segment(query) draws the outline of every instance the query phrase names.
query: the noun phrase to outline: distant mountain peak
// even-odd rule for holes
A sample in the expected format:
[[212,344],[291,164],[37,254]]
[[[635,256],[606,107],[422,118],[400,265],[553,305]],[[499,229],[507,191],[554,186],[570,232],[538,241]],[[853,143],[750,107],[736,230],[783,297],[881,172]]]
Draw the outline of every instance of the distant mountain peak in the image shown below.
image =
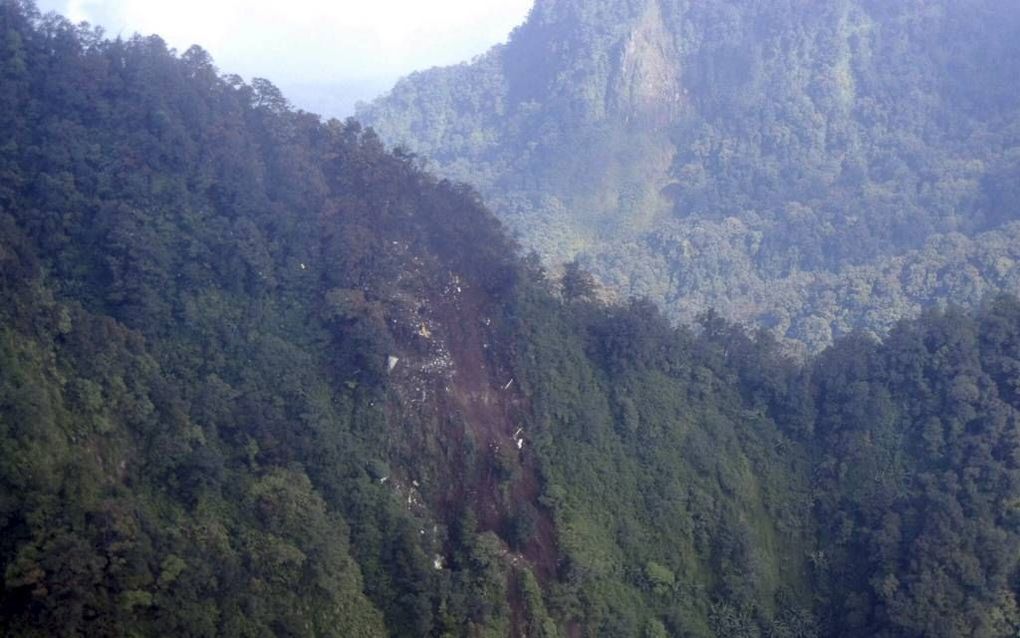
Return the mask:
[[[993,0],[886,2],[871,0],[753,2],[746,0],[540,0],[507,44],[476,64],[420,74],[359,113],[387,142],[403,144],[432,159],[438,172],[474,184],[504,221],[551,263],[580,258],[608,289],[621,296],[647,296],[662,303],[677,319],[689,320],[708,308],[720,308],[729,319],[769,324],[780,337],[818,349],[845,332],[863,328],[882,333],[900,318],[948,297],[978,300],[977,290],[1020,291],[1020,272],[1003,277],[990,265],[978,266],[974,283],[920,284],[901,268],[911,262],[941,282],[945,265],[927,248],[954,232],[976,240],[971,252],[951,255],[963,273],[988,242],[996,256],[1014,260],[1009,223],[1020,218],[1012,193],[1020,167],[1020,91],[1020,5]],[[860,287],[875,291],[846,302],[842,290]]]

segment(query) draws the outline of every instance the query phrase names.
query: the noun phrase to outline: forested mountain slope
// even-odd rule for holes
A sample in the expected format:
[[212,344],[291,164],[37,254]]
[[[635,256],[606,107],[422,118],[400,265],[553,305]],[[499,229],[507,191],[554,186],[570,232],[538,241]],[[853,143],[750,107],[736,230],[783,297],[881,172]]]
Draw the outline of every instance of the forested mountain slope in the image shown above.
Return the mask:
[[696,328],[676,328],[646,301],[606,307],[593,299],[591,282],[575,267],[556,280],[517,250],[471,189],[433,178],[405,156],[388,153],[370,131],[292,111],[271,84],[221,76],[201,48],[177,55],[156,37],[110,40],[19,1],[2,0],[0,14],[0,634],[6,636],[663,636],[1000,636],[1020,629],[1016,587],[1020,552],[1020,303],[1001,297],[971,316],[954,310],[899,325],[883,344],[859,335],[804,366],[786,360],[768,335],[751,336],[709,312]]
[[[1020,171],[1020,6],[997,0],[936,0],[932,2],[692,0],[540,0],[508,42],[469,64],[413,74],[358,114],[385,139],[427,157],[438,172],[476,185],[500,217],[553,265],[576,257],[619,297],[647,295],[686,321],[711,306],[733,319],[762,323],[815,351],[856,327],[884,333],[896,318],[915,315],[921,307],[958,298],[969,302],[989,290],[1020,291],[1016,185]],[[942,276],[942,271],[966,272],[963,281]],[[952,250],[932,255],[932,243]]]

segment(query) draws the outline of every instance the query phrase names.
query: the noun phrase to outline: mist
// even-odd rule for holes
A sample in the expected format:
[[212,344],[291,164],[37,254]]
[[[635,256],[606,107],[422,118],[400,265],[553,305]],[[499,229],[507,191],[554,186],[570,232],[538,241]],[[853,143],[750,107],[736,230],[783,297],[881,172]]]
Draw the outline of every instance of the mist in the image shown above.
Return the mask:
[[103,27],[110,37],[157,34],[181,52],[196,43],[211,53],[222,72],[236,73],[246,78],[265,77],[278,85],[297,107],[329,116],[342,117],[352,114],[355,102],[376,97],[402,76],[419,69],[467,61],[507,38],[511,30],[526,19],[532,0],[441,0],[425,3],[403,0],[379,0],[372,2],[297,0],[285,3],[262,0],[181,0],[170,4],[145,0],[40,0],[39,10],[60,12],[74,22],[86,22]]

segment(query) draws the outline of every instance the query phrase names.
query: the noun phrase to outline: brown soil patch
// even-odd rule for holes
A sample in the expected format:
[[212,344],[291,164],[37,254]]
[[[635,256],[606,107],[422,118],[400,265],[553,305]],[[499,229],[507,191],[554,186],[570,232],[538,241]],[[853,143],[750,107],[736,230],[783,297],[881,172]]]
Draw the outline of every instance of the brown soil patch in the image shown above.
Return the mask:
[[[534,534],[522,553],[540,581],[545,582],[555,577],[557,561],[554,524],[550,515],[538,502],[541,493],[536,460],[528,444],[527,435],[530,423],[530,406],[519,390],[520,383],[512,383],[508,364],[500,360],[499,345],[492,338],[498,313],[480,290],[462,283],[449,294],[440,295],[432,310],[437,321],[443,328],[454,368],[451,392],[446,395],[445,416],[457,418],[463,422],[478,451],[480,469],[477,476],[463,476],[460,489],[454,491],[452,505],[473,506],[482,530],[502,535],[514,510],[529,503],[537,514]],[[506,486],[505,473],[509,467],[513,472],[508,486],[509,502],[500,493]],[[523,429],[524,446],[520,450],[514,435]]]

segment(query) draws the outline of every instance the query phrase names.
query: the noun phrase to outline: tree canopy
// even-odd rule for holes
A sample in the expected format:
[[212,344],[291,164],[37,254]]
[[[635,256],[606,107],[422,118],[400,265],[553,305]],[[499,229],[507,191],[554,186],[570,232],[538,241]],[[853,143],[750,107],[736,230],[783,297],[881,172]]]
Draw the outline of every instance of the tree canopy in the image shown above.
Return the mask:
[[[896,326],[883,341],[855,333],[806,363],[792,361],[768,331],[751,334],[713,311],[693,325],[677,326],[648,299],[606,304],[579,263],[552,278],[535,258],[525,258],[472,188],[433,177],[408,152],[389,153],[371,130],[294,111],[272,85],[222,75],[197,47],[178,55],[156,37],[108,40],[98,31],[38,13],[29,1],[0,1],[0,548],[0,634],[7,636],[577,636],[997,636],[1017,633],[1020,433],[1020,301],[992,297],[976,311],[937,310]],[[569,3],[541,3],[536,11],[567,10]]]

